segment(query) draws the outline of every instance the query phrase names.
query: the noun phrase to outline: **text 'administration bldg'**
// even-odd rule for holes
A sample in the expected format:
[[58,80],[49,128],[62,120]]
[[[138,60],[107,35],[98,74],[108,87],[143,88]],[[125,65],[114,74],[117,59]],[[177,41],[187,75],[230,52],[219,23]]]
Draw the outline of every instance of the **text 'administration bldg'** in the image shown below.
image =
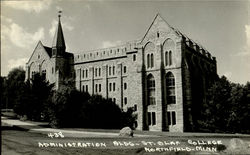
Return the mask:
[[192,131],[192,127],[197,123],[196,120],[199,116],[199,105],[203,104],[206,100],[205,93],[208,87],[214,80],[217,76],[216,65],[216,60],[209,52],[180,32],[172,27],[158,14],[157,14],[152,23],[145,34],[142,39],[131,42],[127,42],[119,46],[114,47],[83,52],[78,54],[67,53],[59,14],[58,26],[53,41],[52,48],[45,46],[39,41],[39,42],[26,65],[26,79],[32,78],[35,73],[39,72],[47,78],[51,83],[55,83],[57,90],[62,81],[68,78],[73,78],[75,81],[75,85],[78,90],[88,92],[91,94],[99,94],[106,98],[110,98],[125,111],[129,107],[133,107],[138,115],[137,122],[137,130],[148,130],[178,132]]

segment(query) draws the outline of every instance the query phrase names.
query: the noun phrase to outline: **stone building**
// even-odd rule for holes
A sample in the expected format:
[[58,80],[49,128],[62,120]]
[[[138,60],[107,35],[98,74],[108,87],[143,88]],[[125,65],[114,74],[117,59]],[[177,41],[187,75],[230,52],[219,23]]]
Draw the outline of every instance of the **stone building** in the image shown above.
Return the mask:
[[129,107],[133,107],[138,116],[137,121],[137,130],[143,130],[164,131],[175,132],[194,131],[193,126],[197,123],[196,120],[199,116],[199,105],[203,104],[206,100],[205,93],[208,87],[214,80],[217,76],[216,65],[216,60],[209,52],[176,29],[172,28],[158,13],[142,39],[124,43],[119,46],[89,51],[84,51],[80,53],[74,54],[66,52],[66,48],[60,18],[60,14],[57,30],[53,42],[52,48],[44,46],[41,42],[39,42],[27,64],[26,71],[26,79],[32,78],[32,76],[35,72],[39,72],[45,76],[52,83],[56,83],[56,88],[60,87],[60,82],[68,78],[73,78],[77,89],[83,92],[87,92],[91,94],[99,94],[106,98],[110,98],[125,111]]

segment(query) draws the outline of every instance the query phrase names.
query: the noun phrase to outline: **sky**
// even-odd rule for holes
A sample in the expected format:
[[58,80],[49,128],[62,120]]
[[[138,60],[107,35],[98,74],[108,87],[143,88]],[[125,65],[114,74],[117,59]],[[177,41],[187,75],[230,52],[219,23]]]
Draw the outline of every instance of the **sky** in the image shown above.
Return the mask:
[[180,1],[145,1],[141,0],[129,1],[89,1],[77,0],[73,1],[59,0],[30,0],[26,1],[4,0],[1,3],[1,76],[6,76],[11,69],[15,67],[22,66],[25,70],[25,64],[31,55],[39,40],[46,46],[51,47],[58,19],[58,11],[62,9],[62,15],[61,19],[66,45],[66,51],[74,53],[79,53],[87,50],[96,49],[114,46],[123,42],[139,39],[143,37],[158,12],[169,24],[200,44],[212,54],[217,60],[217,69],[219,76],[225,75],[230,81],[243,84],[250,80],[250,2],[246,0],[244,1],[201,1],[197,0],[189,1],[184,0]]

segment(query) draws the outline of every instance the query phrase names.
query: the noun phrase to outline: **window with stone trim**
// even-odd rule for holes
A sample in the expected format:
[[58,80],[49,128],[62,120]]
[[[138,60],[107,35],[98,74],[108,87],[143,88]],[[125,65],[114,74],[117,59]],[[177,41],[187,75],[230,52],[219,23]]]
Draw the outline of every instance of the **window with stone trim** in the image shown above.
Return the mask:
[[127,97],[124,97],[124,103],[126,106],[127,102]]
[[135,104],[134,107],[134,111],[137,111],[137,104]]
[[156,125],[156,113],[154,112],[148,112],[148,125],[151,126]]
[[42,73],[42,78],[45,79],[46,79],[46,70],[43,70]]
[[154,56],[152,52],[151,54],[147,54],[147,68],[153,68],[154,66]]
[[170,111],[166,113],[168,114],[167,115],[168,125],[176,125],[176,112],[174,111]]
[[167,89],[166,94],[167,92],[166,96],[167,100],[167,104],[175,104],[176,102],[175,87],[175,80],[174,75],[170,72],[168,72],[166,76],[166,91]]
[[109,75],[111,75],[111,65],[109,68]]
[[127,83],[124,83],[124,90],[128,89],[127,88]]
[[101,75],[101,68],[99,68],[99,78]]
[[86,92],[88,92],[88,85],[86,85]]
[[97,73],[98,69],[96,67],[95,69],[95,77],[97,77]]
[[133,57],[133,61],[136,61],[136,55],[134,53]]
[[172,63],[172,51],[170,49],[169,54],[169,64],[171,67]]
[[165,66],[168,66],[169,60],[168,50],[167,52],[166,50],[165,55]]
[[155,80],[152,74],[149,74],[147,78],[147,91],[148,101],[148,105],[154,105],[156,104],[155,97]]
[[151,67],[150,66],[150,54],[147,54],[147,68]]
[[115,66],[113,66],[113,75],[115,75]]
[[113,83],[113,91],[115,91],[115,83]]
[[126,67],[125,65],[124,67],[124,70],[123,70],[125,74],[127,72]]
[[101,92],[101,84],[99,84],[99,92]]

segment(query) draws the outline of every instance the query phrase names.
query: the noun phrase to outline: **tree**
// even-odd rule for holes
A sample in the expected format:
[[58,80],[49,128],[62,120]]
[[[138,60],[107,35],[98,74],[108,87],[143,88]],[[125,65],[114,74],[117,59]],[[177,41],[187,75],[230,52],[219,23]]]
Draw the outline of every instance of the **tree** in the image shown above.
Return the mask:
[[47,119],[45,114],[47,109],[46,108],[47,102],[51,102],[49,97],[51,93],[52,94],[54,85],[49,83],[48,81],[38,73],[36,73],[33,79],[26,81],[19,85],[20,89],[18,91],[16,95],[16,101],[17,101],[14,107],[14,110],[18,115],[23,116],[27,116],[28,119],[33,120],[39,121],[42,120]]
[[208,91],[207,95],[207,102],[202,105],[201,116],[198,121],[199,125],[201,131],[212,132],[227,132],[234,133],[238,132],[245,133],[250,133],[250,126],[248,122],[250,118],[249,112],[250,108],[250,86],[249,81],[245,86],[243,85],[232,83],[227,80],[223,75],[218,81],[217,80]]
[[24,85],[25,75],[25,71],[20,67],[16,68],[15,68],[10,71],[7,77],[6,85],[5,90],[6,91],[5,93],[7,108],[14,108],[15,105],[19,103],[17,103],[17,98],[19,91],[21,91],[23,83]]
[[68,85],[62,85],[53,95],[52,99],[52,103],[48,106],[51,126],[56,127],[73,127],[96,128],[107,128],[118,129],[122,127],[130,125],[133,126],[134,122],[132,122],[132,113],[130,109],[129,112],[124,112],[110,99],[106,99],[99,95],[95,95],[91,96],[87,93],[83,92],[80,92],[73,87],[69,87]]

